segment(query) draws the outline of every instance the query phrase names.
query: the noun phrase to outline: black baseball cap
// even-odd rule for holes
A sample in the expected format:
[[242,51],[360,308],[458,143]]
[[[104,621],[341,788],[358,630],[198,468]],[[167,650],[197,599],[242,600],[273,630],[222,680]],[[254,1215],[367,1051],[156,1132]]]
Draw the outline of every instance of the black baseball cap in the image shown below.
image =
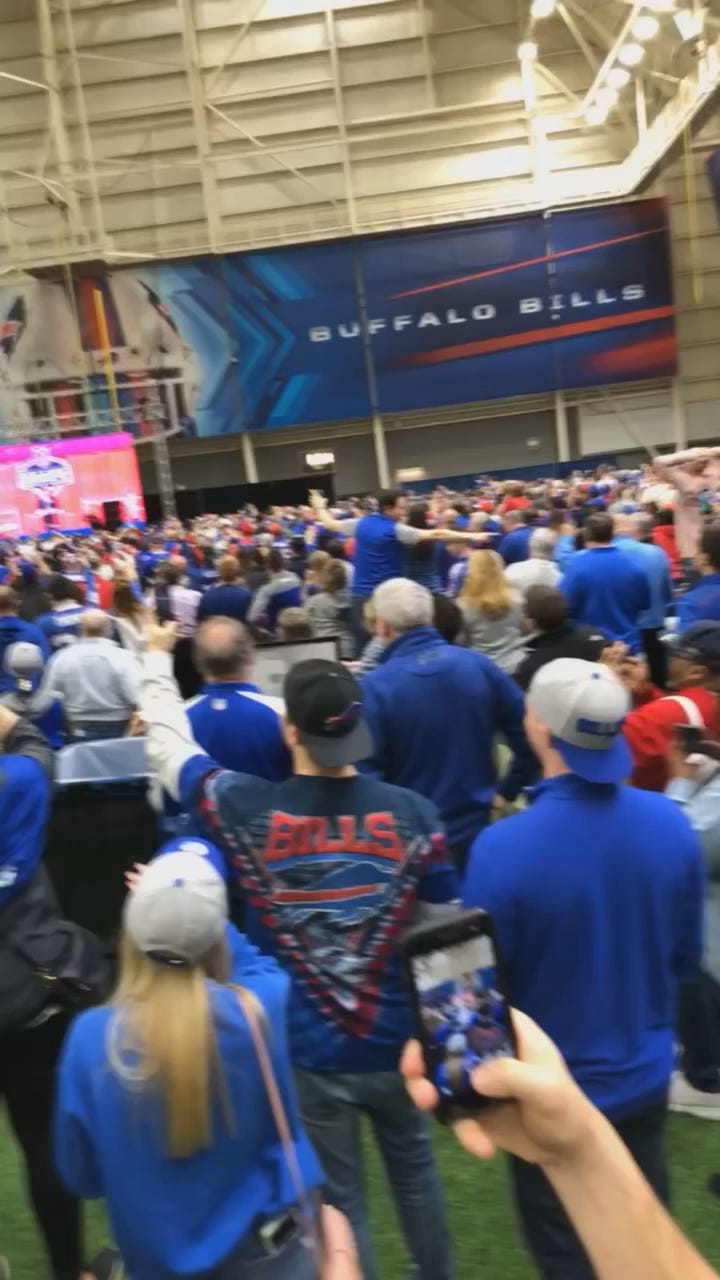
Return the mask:
[[284,695],[288,722],[299,731],[302,744],[316,763],[325,768],[338,768],[359,762],[372,754],[372,739],[362,714],[362,694],[358,682],[343,665],[322,659],[312,659],[298,663],[288,672],[284,684]]
[[713,670],[720,670],[720,622],[708,620],[696,623],[682,633],[672,633],[664,639],[673,654]]

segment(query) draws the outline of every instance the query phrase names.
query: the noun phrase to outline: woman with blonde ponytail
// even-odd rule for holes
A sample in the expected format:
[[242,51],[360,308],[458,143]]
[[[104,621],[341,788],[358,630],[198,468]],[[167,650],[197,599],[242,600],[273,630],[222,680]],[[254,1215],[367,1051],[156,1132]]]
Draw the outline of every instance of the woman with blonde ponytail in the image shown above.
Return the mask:
[[289,980],[274,960],[263,956],[228,923],[224,862],[219,852],[204,840],[173,841],[150,865],[129,878],[117,989],[110,1005],[81,1014],[71,1028],[60,1068],[56,1123],[55,1160],[64,1184],[80,1197],[104,1197],[122,1260],[132,1280],[315,1280],[322,1276],[316,1191],[321,1181],[320,1169],[298,1119],[288,1057],[285,1026]]

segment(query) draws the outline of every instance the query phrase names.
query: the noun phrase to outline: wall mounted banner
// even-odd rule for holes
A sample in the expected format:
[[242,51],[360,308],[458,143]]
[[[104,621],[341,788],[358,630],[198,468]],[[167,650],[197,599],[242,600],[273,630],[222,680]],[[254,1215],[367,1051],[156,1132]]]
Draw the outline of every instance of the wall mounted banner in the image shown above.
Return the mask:
[[342,242],[145,265],[114,271],[75,269],[71,294],[60,272],[0,289],[0,426],[31,432],[33,424],[49,422],[62,432],[89,423],[95,430],[118,426],[140,437],[158,431],[203,436],[341,420],[354,417],[673,375],[677,369],[667,213],[663,200],[645,201]]

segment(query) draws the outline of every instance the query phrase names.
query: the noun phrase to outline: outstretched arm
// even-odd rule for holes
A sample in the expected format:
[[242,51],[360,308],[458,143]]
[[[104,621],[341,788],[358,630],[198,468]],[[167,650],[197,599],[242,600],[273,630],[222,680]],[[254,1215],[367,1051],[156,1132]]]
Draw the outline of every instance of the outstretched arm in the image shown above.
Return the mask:
[[[598,1280],[718,1280],[717,1274],[691,1246],[656,1198],[624,1144],[608,1121],[596,1110],[572,1080],[555,1046],[531,1020],[519,1013],[513,1014],[520,1059],[498,1059],[475,1069],[472,1086],[484,1096],[502,1101],[504,1105],[483,1112],[481,1120],[463,1119],[455,1124],[456,1136],[471,1154],[487,1159],[499,1148],[542,1167],[563,1205],[589,1257]],[[438,1104],[436,1090],[423,1076],[422,1053],[414,1042],[406,1048],[401,1067],[412,1097],[420,1109],[431,1110]]]

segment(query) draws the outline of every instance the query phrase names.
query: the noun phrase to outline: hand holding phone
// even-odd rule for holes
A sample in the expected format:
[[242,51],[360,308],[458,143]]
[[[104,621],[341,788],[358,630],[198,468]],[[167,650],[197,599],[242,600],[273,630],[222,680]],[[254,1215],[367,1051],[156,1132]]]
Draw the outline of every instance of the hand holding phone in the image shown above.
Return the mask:
[[501,980],[491,920],[485,911],[474,910],[460,913],[448,920],[413,931],[404,941],[403,950],[418,1035],[422,1045],[427,1075],[438,1092],[438,1118],[445,1122],[476,1113],[489,1104],[473,1087],[471,1078],[476,1068],[487,1061],[515,1055],[515,1039]]

